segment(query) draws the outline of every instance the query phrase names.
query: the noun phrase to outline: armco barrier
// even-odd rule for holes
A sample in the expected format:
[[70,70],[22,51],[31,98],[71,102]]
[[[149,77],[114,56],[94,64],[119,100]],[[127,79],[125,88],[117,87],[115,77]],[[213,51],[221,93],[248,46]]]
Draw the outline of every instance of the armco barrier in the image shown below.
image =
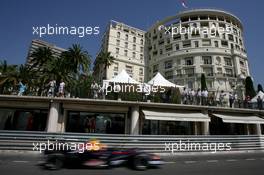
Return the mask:
[[[38,132],[16,131],[8,131],[2,130],[0,133],[0,150],[22,150],[33,151],[34,145],[32,144],[41,143],[47,143],[48,140],[53,143],[58,142],[77,143],[84,142],[90,139],[95,138],[99,139],[103,143],[110,147],[125,148],[140,148],[148,152],[165,153],[169,153],[173,151],[170,149],[173,143],[174,148],[173,152],[189,152],[206,151],[215,152],[212,150],[215,144],[222,146],[219,148],[223,148],[223,144],[230,144],[231,148],[231,151],[241,151],[264,150],[264,136],[250,135],[184,135],[186,136],[180,135],[181,136],[175,135],[126,135],[104,134],[70,133],[56,133]],[[208,147],[209,143],[212,149],[206,150],[206,144]],[[187,149],[188,144],[192,144],[192,149]],[[202,149],[198,149],[198,145],[200,145]],[[218,148],[216,151],[220,151]],[[195,148],[196,143],[196,150]]]

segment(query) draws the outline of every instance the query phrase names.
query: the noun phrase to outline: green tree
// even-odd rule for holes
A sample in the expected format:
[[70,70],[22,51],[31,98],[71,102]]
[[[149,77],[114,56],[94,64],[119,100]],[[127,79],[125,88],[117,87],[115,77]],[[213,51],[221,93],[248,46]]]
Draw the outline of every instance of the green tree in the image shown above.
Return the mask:
[[51,49],[47,47],[40,47],[38,48],[34,51],[32,52],[30,56],[31,56],[32,60],[30,61],[31,65],[30,67],[31,69],[42,68],[44,66],[45,68],[45,64],[48,62],[53,60],[51,59],[54,59],[54,57]]
[[83,48],[78,44],[73,44],[67,51],[63,52],[61,56],[64,60],[67,65],[65,65],[69,70],[74,72],[75,73],[83,72],[87,73],[90,69],[91,60],[91,56],[89,55],[87,51],[83,50]]
[[261,91],[264,92],[263,89],[262,85],[260,84],[258,84],[257,88],[257,92]]
[[115,58],[113,56],[112,57],[110,52],[100,52],[96,58],[96,59],[94,63],[94,67],[97,68],[97,66],[104,65],[105,70],[107,68],[112,64],[113,64]]
[[173,88],[172,95],[172,103],[176,104],[180,104],[181,102],[181,94],[179,88],[175,88],[174,90]]
[[204,74],[202,74],[201,77],[201,89],[202,91],[206,89],[207,89],[206,79]]
[[246,96],[250,96],[250,98],[254,98],[252,97],[256,96],[256,92],[253,85],[253,82],[250,76],[248,76],[247,78],[246,76],[245,83],[245,94]]

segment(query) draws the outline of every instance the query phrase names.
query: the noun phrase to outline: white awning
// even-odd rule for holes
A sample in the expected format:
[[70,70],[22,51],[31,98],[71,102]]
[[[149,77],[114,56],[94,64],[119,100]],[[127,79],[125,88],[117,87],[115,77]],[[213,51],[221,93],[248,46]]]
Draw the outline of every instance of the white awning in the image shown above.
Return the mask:
[[251,124],[264,124],[264,119],[261,118],[256,116],[239,116],[229,115],[217,114],[213,114],[213,115],[222,119],[224,121],[222,122],[229,123],[234,123]]
[[186,113],[168,112],[161,112],[145,110],[142,110],[143,113],[146,120],[155,120],[172,121],[181,121],[198,122],[209,122],[210,120],[209,116],[201,113]]
[[149,84],[153,86],[169,87],[174,87],[183,88],[184,86],[177,85],[167,80],[158,72],[148,83]]

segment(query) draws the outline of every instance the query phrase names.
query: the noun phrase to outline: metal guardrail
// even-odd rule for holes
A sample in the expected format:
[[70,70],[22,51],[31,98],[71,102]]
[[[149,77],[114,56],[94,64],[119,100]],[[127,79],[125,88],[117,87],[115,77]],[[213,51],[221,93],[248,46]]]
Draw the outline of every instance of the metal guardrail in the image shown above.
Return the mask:
[[[0,133],[0,150],[20,150],[33,151],[34,147],[34,144],[41,143],[48,143],[48,141],[54,143],[62,142],[69,143],[81,143],[93,138],[97,138],[103,143],[110,147],[123,148],[140,148],[148,152],[162,153],[179,152],[214,152],[213,149],[206,150],[206,145],[215,148],[215,146],[230,144],[231,150],[229,151],[241,151],[260,150],[264,150],[264,136],[252,135],[122,135],[108,134],[67,133],[56,133],[38,132],[16,131],[8,131],[2,130]],[[204,149],[194,149],[196,145]],[[180,143],[182,148],[180,150]],[[216,149],[217,152],[221,150]],[[193,147],[190,147],[191,143]],[[173,150],[171,149],[173,144]],[[188,148],[189,143],[189,149]]]

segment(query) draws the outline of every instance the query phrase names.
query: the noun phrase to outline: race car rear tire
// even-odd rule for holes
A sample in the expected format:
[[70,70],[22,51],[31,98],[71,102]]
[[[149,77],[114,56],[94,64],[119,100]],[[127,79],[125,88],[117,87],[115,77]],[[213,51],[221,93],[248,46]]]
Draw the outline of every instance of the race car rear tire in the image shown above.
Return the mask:
[[136,156],[134,157],[132,166],[133,166],[132,168],[136,170],[143,171],[147,169],[148,165],[148,163],[145,157],[143,156],[137,155],[139,156]]
[[46,166],[46,168],[47,168],[51,170],[57,170],[62,168],[64,164],[63,161],[63,155],[61,154],[54,154],[56,155],[50,154],[52,155],[48,155]]

